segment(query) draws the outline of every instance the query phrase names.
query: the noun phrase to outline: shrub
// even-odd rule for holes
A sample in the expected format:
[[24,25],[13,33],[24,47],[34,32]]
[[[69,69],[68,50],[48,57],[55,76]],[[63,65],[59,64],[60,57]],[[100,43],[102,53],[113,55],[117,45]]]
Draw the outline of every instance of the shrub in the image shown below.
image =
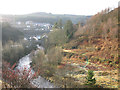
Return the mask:
[[58,65],[60,65],[62,60],[62,49],[59,47],[55,47],[53,48],[52,48],[47,51],[47,55],[49,60],[49,63],[56,65],[60,64]]
[[15,70],[14,69],[15,65],[16,67],[16,62],[11,68],[10,63],[4,61],[3,64],[3,71],[2,76],[4,81],[8,83],[12,88],[32,88],[33,87],[30,82],[36,75],[36,73],[39,73],[37,72],[34,74],[30,75],[31,73],[31,69],[27,70],[26,71],[25,67],[23,71]]
[[94,76],[94,74],[92,70],[88,70],[88,74],[86,78],[87,80],[86,84],[89,85],[94,85],[96,83],[96,79],[92,77]]
[[99,71],[99,76],[106,76],[110,74],[107,72],[102,72],[104,73],[100,72]]
[[[4,60],[8,62],[10,62],[11,66],[12,65],[16,62],[22,57],[24,56],[24,48],[21,44],[17,43],[14,43],[11,41],[9,42],[3,47],[2,58]],[[19,45],[17,46],[14,45]]]
[[55,72],[57,68],[57,65],[60,65],[62,60],[62,55],[61,48],[57,47],[53,47],[53,48],[48,49],[46,54],[45,55],[44,51],[40,51],[37,53],[38,54],[34,56],[32,60],[34,61],[32,63],[35,70],[36,72],[36,70],[40,70],[44,78],[45,77],[51,77]]
[[[27,42],[23,42],[25,41],[17,42],[10,41],[6,43],[3,47],[2,56],[2,60],[6,61],[10,63],[12,65],[17,62],[19,61],[19,59],[26,55],[30,53],[31,51],[36,49],[36,43],[29,44],[31,43],[26,41]],[[26,47],[27,46],[29,47]]]

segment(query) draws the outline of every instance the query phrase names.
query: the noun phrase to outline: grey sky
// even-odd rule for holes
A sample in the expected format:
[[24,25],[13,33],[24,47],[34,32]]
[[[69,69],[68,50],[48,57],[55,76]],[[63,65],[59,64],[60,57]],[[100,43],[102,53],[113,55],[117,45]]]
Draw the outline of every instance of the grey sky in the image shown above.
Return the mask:
[[104,9],[109,7],[114,8],[118,6],[118,1],[120,0],[1,0],[0,10],[0,14],[25,14],[37,12],[44,12],[58,14],[68,14],[85,15],[93,15],[102,10],[104,10]]

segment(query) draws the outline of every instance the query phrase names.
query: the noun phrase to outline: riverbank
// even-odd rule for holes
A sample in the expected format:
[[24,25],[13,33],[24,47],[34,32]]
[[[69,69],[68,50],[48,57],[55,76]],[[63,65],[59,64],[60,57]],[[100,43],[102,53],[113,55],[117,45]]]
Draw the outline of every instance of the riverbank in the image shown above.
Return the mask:
[[[20,59],[17,67],[16,68],[20,70],[20,71],[24,69],[25,68],[29,70],[29,69],[33,67],[31,67],[30,63],[32,63],[32,56],[37,54],[38,51],[43,50],[45,49],[43,47],[39,47],[39,49],[35,50],[37,51],[32,52],[29,54]],[[32,85],[38,88],[56,88],[56,86],[53,86],[55,85],[51,83],[40,76],[38,76],[38,77],[34,79],[31,81],[30,81]],[[31,71],[31,75],[32,75],[36,72],[32,69],[31,69],[30,73]]]

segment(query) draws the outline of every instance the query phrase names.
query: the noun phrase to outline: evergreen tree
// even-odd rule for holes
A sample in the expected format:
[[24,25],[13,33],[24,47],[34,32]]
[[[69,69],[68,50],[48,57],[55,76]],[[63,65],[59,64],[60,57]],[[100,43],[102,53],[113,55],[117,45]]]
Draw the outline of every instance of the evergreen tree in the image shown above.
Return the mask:
[[58,22],[58,25],[59,29],[62,29],[62,20],[61,18]]
[[86,80],[87,78],[87,80],[86,84],[89,85],[94,85],[96,83],[96,79],[92,77],[94,76],[94,74],[92,70],[88,70],[88,74]]
[[74,31],[73,24],[71,20],[68,20],[65,24],[64,29],[66,33],[66,35],[68,39],[68,40],[72,38]]
[[53,27],[54,28],[58,28],[58,23],[56,22]]

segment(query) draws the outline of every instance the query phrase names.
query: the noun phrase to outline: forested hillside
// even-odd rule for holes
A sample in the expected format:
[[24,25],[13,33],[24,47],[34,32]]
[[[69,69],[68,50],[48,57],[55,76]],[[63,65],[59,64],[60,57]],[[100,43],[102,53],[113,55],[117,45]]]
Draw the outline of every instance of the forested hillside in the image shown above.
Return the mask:
[[85,26],[81,26],[81,24],[79,23],[77,31],[74,34],[74,38],[68,43],[70,44],[66,44],[66,48],[70,48],[70,49],[74,48],[83,50],[83,51],[88,58],[89,59],[93,62],[97,62],[102,63],[106,66],[115,67],[117,68],[118,62],[118,10],[117,8],[111,11],[109,9],[105,9],[105,10],[91,17],[87,22]]
[[12,18],[13,20],[20,21],[25,21],[23,22],[28,21],[30,21],[44,23],[48,23],[53,24],[59,20],[60,19],[62,19],[63,24],[64,23],[68,20],[72,20],[72,22],[76,24],[77,23],[80,21],[83,23],[86,23],[86,20],[92,16],[79,15],[75,15],[63,14],[54,14],[42,12],[37,12],[39,13],[35,13],[23,15],[3,15],[3,17],[8,18]]
[[11,41],[15,42],[19,41],[19,40],[24,38],[24,36],[22,32],[21,32],[16,28],[10,26],[9,23],[5,22],[6,23],[2,23],[2,43],[3,45],[9,41],[11,40]]
[[88,20],[86,25],[84,27],[80,27],[79,25],[79,28],[75,35],[80,35],[85,34],[90,36],[94,36],[106,38],[108,37],[112,39],[117,37],[117,32],[118,18],[118,10],[117,8],[111,11],[109,10],[111,9],[106,9],[99,13],[93,16]]

